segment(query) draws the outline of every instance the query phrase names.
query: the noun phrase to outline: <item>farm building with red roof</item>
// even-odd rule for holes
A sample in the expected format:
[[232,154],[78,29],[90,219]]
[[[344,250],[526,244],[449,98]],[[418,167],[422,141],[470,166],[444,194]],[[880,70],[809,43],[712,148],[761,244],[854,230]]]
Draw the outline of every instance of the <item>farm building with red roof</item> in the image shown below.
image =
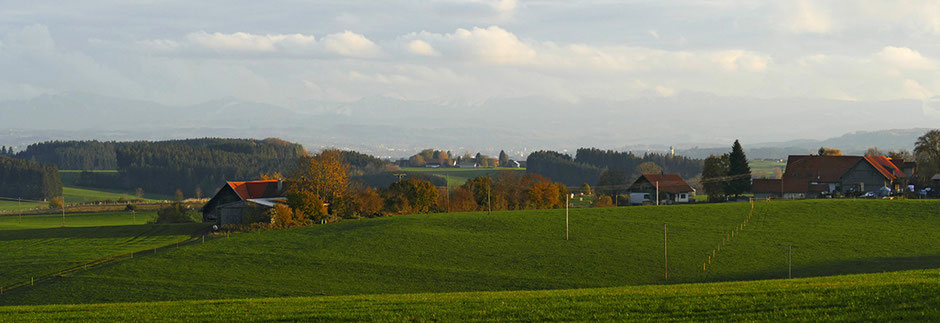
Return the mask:
[[273,207],[275,203],[286,200],[283,193],[283,182],[279,180],[261,180],[259,181],[251,181],[227,182],[200,210],[203,214],[203,222],[214,222],[220,225],[229,224],[245,224],[245,214],[250,213],[259,213]]
[[628,189],[632,196],[637,193],[650,194],[650,196],[655,196],[658,187],[659,197],[660,201],[664,201],[667,203],[688,203],[695,194],[695,190],[688,184],[677,174],[642,174]]
[[791,155],[788,159],[785,172],[780,180],[754,180],[752,190],[757,198],[773,196],[781,196],[788,199],[808,198],[838,192],[845,194],[855,194],[872,191],[884,187],[897,189],[898,179],[909,177],[890,159],[883,156],[828,156],[806,155]]

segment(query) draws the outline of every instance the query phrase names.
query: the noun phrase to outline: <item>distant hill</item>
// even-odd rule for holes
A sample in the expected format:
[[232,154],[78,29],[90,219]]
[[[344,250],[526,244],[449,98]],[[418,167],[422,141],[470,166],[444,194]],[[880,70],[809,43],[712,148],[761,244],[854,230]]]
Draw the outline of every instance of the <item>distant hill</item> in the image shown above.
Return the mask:
[[[839,149],[845,154],[863,154],[867,148],[876,147],[885,152],[901,150],[911,151],[917,138],[927,132],[931,128],[912,128],[910,129],[896,129],[876,131],[858,131],[840,136],[823,140],[815,140],[807,139],[745,145],[745,150],[749,158],[784,159],[789,155],[814,153],[821,147],[827,147]],[[722,154],[730,151],[730,143],[728,147],[708,148],[700,148],[676,149],[677,154],[697,158],[703,158],[713,154]]]

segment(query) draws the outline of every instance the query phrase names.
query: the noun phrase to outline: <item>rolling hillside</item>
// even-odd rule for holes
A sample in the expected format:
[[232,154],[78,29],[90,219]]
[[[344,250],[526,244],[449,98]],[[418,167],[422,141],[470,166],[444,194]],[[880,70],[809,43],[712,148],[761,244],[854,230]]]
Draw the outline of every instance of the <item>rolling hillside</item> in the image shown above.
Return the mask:
[[564,290],[427,294],[341,296],[190,301],[78,305],[16,306],[0,307],[0,315],[15,321],[84,320],[111,321],[151,321],[155,320],[204,321],[238,321],[247,320],[288,321],[442,321],[504,320],[525,321],[670,320],[762,321],[791,320],[830,321],[837,320],[860,321],[938,321],[940,315],[940,269],[782,280]]
[[[305,228],[245,233],[86,271],[70,273],[55,281],[9,292],[0,302],[5,305],[22,304],[85,303],[261,297],[559,289],[787,278],[787,247],[793,245],[793,277],[803,277],[933,268],[940,268],[940,219],[935,214],[940,201],[829,200],[758,202],[752,216],[748,203],[571,210],[571,240],[564,241],[564,212],[560,210],[497,212],[490,216],[480,213],[431,214],[348,221]],[[663,224],[668,228],[669,281],[664,281]],[[703,266],[717,247],[721,248],[704,271]]]

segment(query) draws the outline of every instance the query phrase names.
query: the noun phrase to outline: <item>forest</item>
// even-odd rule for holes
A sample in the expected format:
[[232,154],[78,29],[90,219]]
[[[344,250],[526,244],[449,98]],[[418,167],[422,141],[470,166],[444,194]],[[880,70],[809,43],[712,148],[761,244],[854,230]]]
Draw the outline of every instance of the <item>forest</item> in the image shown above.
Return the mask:
[[29,145],[27,149],[16,154],[18,159],[52,164],[61,169],[95,170],[112,169],[118,170],[118,174],[83,172],[78,180],[78,185],[104,188],[130,190],[140,188],[144,191],[155,193],[172,194],[178,189],[188,196],[198,197],[204,193],[211,194],[225,181],[257,179],[261,174],[287,171],[295,162],[296,158],[306,153],[301,145],[274,138],[260,140],[246,139],[199,138],[193,139],[158,141],[111,142],[89,141],[53,141]]
[[0,157],[0,197],[42,200],[62,195],[62,182],[57,168],[53,165],[16,159],[3,156]]

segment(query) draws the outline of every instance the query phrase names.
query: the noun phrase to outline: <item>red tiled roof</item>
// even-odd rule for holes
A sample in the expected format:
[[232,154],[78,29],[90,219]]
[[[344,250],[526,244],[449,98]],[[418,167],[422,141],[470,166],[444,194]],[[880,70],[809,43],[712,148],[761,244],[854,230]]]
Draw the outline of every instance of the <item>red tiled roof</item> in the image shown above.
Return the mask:
[[904,173],[893,163],[892,164],[891,160],[884,156],[866,156],[865,159],[867,161],[877,170],[884,176],[889,180],[893,180],[900,177],[905,177]]
[[692,192],[695,190],[689,185],[677,174],[642,174],[642,177],[646,178],[647,181],[652,184],[658,182],[660,191],[671,193],[681,193]]
[[820,156],[792,155],[789,156],[784,176],[786,182],[798,179],[808,182],[812,181],[819,182],[839,182],[844,174],[859,162],[864,157],[858,156]]
[[239,196],[243,200],[261,198],[281,197],[281,193],[278,189],[278,180],[259,180],[261,181],[226,182]]
[[[891,160],[884,156],[824,156],[802,155],[790,155],[783,178],[782,190],[786,193],[792,193],[816,191],[824,191],[828,188],[822,183],[833,183],[840,182],[842,177],[857,164],[863,160],[869,164],[887,179],[892,180],[905,175]],[[813,181],[820,184],[811,184]]]

